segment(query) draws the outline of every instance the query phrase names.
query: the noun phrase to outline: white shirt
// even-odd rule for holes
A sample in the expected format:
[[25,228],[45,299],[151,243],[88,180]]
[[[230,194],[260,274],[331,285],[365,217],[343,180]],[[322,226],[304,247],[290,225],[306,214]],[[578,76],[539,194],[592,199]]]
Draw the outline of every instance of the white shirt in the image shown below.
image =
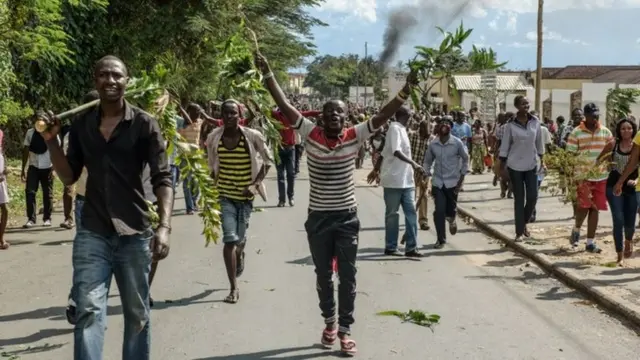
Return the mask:
[[399,151],[410,159],[412,158],[411,151],[411,147],[406,127],[396,122],[392,122],[386,134],[385,145],[382,152],[383,160],[380,176],[381,185],[386,188],[394,188],[403,189],[415,187],[414,178],[414,171],[412,166],[396,157],[394,153]]
[[[85,196],[86,190],[86,184],[88,176],[87,168],[83,168],[82,172],[80,176],[75,185],[76,187],[74,192],[78,195]],[[68,131],[64,138],[63,145],[63,150],[66,156],[68,149],[69,138],[69,134]]]
[[541,128],[543,144],[545,146],[553,143],[552,135],[546,126],[541,126]]
[[[52,168],[52,164],[49,151],[47,150],[44,154],[36,154],[29,151],[29,157],[28,166],[33,166],[39,169],[48,169]],[[29,128],[26,133],[23,145],[26,147],[29,147],[35,130],[34,128]]]

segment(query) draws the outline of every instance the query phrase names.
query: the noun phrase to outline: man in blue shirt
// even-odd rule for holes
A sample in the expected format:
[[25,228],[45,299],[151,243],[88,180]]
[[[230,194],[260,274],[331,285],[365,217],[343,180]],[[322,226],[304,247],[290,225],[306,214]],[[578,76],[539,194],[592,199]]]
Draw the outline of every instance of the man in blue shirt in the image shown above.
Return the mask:
[[431,177],[432,186],[431,190],[435,207],[433,218],[437,236],[435,248],[440,249],[446,244],[446,237],[445,224],[449,221],[449,232],[453,235],[457,233],[456,212],[458,194],[464,181],[464,177],[468,173],[469,157],[464,145],[460,139],[450,134],[453,123],[450,119],[444,119],[438,129],[438,137],[431,142],[426,152],[423,166],[427,175]]

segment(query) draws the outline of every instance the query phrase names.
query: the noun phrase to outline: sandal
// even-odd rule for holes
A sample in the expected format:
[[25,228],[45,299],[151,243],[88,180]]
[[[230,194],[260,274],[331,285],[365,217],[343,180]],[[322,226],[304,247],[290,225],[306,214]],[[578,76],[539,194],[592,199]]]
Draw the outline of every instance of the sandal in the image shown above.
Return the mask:
[[524,236],[528,238],[532,236],[531,235],[527,227],[525,227],[523,234]]
[[237,264],[236,273],[236,277],[240,277],[243,273],[245,268],[245,253],[243,250],[240,255],[237,258]]
[[354,340],[348,338],[346,339],[340,339],[341,350],[340,351],[343,356],[347,356],[350,357],[354,356],[357,352],[356,343]]
[[328,347],[334,345],[337,339],[337,328],[332,329],[326,328],[322,331],[321,344]]
[[10,246],[10,244],[8,242],[4,242],[0,244],[0,250],[7,250]]
[[627,240],[625,240],[624,247],[624,257],[626,258],[630,258],[633,254],[633,244],[631,241]]
[[238,288],[234,290],[231,290],[230,294],[223,300],[225,303],[232,304],[236,304],[239,300],[240,297]]

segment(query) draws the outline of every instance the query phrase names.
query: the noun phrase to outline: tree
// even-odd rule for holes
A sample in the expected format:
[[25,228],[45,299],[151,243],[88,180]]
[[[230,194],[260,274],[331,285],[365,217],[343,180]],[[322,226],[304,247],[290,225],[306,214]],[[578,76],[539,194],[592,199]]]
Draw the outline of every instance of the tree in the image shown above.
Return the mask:
[[310,16],[305,9],[319,4],[316,0],[255,0],[239,3],[231,0],[194,0],[180,1],[150,0],[139,2],[120,0],[9,0],[0,2],[0,121],[12,120],[5,125],[5,149],[9,155],[16,155],[20,145],[20,139],[27,125],[25,118],[36,109],[44,108],[61,111],[71,108],[92,86],[92,65],[104,55],[113,54],[123,59],[133,77],[161,65],[168,70],[165,83],[183,102],[192,101],[203,102],[219,98],[228,92],[219,78],[227,40],[235,34],[243,20],[259,34],[260,50],[269,58],[277,78],[284,79],[288,68],[299,66],[304,58],[315,53],[310,31],[312,27],[326,25]]
[[447,32],[441,28],[437,27],[443,36],[441,43],[436,47],[416,46],[417,55],[408,62],[411,69],[418,72],[421,84],[415,88],[411,95],[413,103],[418,107],[421,103],[426,109],[430,108],[429,95],[434,87],[444,79],[447,79],[451,87],[453,83],[452,75],[457,72],[490,70],[497,69],[507,64],[495,62],[496,55],[493,50],[479,49],[474,46],[469,56],[465,57],[462,51],[462,46],[474,29],[465,29],[462,23],[454,32]]
[[609,129],[614,129],[618,120],[631,116],[631,106],[637,103],[637,102],[640,97],[640,89],[629,88],[623,89],[617,87],[608,90],[606,101],[606,124]]
[[352,54],[344,54],[340,56],[326,55],[315,58],[307,67],[307,75],[305,79],[305,86],[311,87],[326,97],[332,97],[343,98],[347,97],[351,86],[370,86],[380,91],[382,81],[386,73],[381,63],[371,56],[361,59],[358,55]]

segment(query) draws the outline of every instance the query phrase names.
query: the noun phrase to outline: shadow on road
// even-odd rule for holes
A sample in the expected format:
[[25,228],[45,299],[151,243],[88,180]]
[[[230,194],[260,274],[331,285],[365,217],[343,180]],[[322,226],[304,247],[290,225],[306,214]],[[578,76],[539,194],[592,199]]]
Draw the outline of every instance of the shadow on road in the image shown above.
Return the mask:
[[[65,311],[67,307],[59,306],[38,309],[20,313],[0,316],[0,323],[24,320],[49,319],[53,321],[66,320]],[[224,289],[209,289],[195,295],[183,298],[172,300],[156,301],[152,310],[161,310],[173,307],[181,307],[196,304],[219,302],[216,300],[200,301],[217,291],[221,291]],[[107,313],[109,315],[122,315],[122,308],[119,304],[118,306],[108,306]],[[0,341],[0,346],[2,346],[1,339]]]
[[[303,360],[320,358],[330,356],[341,357],[337,351],[331,351],[324,348],[320,344],[303,347],[295,347],[262,351],[258,352],[241,354],[217,356],[204,358],[198,358],[192,360],[262,360],[277,359],[298,360]],[[319,351],[308,354],[292,355],[286,355],[287,353],[305,351],[310,350],[317,350]]]
[[[74,331],[72,327],[65,329],[45,329],[41,330],[36,333],[23,337],[7,339],[0,339],[0,346],[13,346],[24,345],[34,343],[52,337],[70,334]],[[48,348],[48,350],[52,350],[55,348]]]
[[11,359],[15,358],[18,359],[22,356],[33,354],[41,353],[49,351],[56,350],[68,344],[69,343],[51,344],[45,343],[47,344],[35,346],[30,346],[16,350],[11,350],[4,348],[0,347],[0,358],[7,357],[5,358]]

